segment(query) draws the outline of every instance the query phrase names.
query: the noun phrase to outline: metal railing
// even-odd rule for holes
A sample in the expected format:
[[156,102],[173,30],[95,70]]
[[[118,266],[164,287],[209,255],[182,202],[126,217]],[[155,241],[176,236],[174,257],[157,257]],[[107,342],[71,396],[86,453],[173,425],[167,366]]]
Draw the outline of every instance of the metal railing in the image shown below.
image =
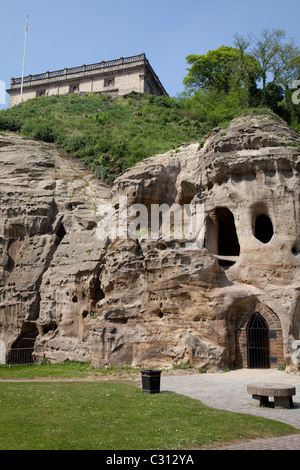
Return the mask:
[[29,347],[27,348],[21,348],[9,349],[5,351],[0,349],[0,365],[8,366],[27,365],[31,365],[35,364],[40,365],[42,362],[44,357],[43,348],[36,347]]
[[[24,83],[38,80],[42,80],[55,77],[94,70],[125,64],[139,62],[147,59],[144,54],[140,55],[109,61],[103,61],[95,64],[85,65],[77,67],[70,68],[66,68],[62,70],[57,70],[57,71],[42,73],[44,74],[30,75],[24,78]],[[12,87],[14,85],[20,84],[23,78],[12,78],[11,83]]]

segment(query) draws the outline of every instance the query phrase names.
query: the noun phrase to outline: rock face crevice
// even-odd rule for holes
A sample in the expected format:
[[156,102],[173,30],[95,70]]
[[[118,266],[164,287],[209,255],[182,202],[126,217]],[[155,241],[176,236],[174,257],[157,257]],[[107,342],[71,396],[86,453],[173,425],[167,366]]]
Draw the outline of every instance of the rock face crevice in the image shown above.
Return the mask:
[[[90,361],[96,366],[111,364],[128,364],[147,367],[161,367],[179,363],[189,363],[202,368],[251,367],[252,346],[248,343],[255,315],[267,329],[269,368],[286,364],[292,369],[299,369],[299,245],[299,200],[300,136],[282,121],[272,116],[247,115],[232,121],[228,129],[215,129],[203,145],[196,143],[183,146],[177,151],[151,157],[123,173],[110,187],[95,179],[79,161],[64,158],[50,145],[45,146],[8,134],[0,136],[0,184],[1,210],[0,247],[0,339],[8,348],[21,345],[23,336],[33,335],[35,348],[43,348],[43,354],[51,361],[75,360]],[[202,245],[172,229],[168,236],[150,237],[150,231],[140,229],[137,237],[98,237],[97,232],[101,223],[97,209],[101,205],[109,205],[120,215],[120,198],[125,198],[129,207],[142,204],[149,212],[154,205],[187,205],[203,218]]]

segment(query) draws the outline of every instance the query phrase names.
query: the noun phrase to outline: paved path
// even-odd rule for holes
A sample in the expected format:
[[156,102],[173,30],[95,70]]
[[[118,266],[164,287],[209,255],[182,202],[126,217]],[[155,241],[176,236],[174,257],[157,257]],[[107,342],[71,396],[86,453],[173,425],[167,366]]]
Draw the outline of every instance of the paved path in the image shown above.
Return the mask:
[[[219,373],[170,375],[162,373],[161,380],[161,391],[167,391],[174,392],[200,400],[205,404],[214,408],[236,412],[250,414],[283,422],[289,424],[295,428],[300,430],[300,375],[291,374],[273,369],[242,369],[234,371]],[[268,408],[256,407],[251,404],[251,396],[247,391],[247,384],[254,382],[290,384],[296,386],[296,394],[293,398],[295,408],[291,409]],[[234,450],[243,449],[265,449],[284,450],[289,449],[296,450],[300,450],[300,435],[295,435],[282,438],[262,440],[256,440],[250,443],[235,446]],[[226,447],[226,449],[233,449],[232,447]]]

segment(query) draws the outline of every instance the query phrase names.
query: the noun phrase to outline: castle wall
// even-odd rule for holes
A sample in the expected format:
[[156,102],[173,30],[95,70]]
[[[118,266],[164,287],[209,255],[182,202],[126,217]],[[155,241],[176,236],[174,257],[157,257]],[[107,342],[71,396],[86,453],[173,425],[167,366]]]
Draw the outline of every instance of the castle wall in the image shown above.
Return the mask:
[[[63,95],[71,93],[101,93],[113,96],[120,96],[125,95],[133,91],[139,93],[149,93],[156,96],[167,94],[144,54],[141,55],[117,60],[68,69],[36,75],[30,75],[24,78],[23,87],[23,94],[22,101],[26,101],[44,95],[50,96],[55,95]],[[20,102],[22,78],[12,79],[11,83],[11,89],[6,91],[10,94],[10,107],[14,106]]]

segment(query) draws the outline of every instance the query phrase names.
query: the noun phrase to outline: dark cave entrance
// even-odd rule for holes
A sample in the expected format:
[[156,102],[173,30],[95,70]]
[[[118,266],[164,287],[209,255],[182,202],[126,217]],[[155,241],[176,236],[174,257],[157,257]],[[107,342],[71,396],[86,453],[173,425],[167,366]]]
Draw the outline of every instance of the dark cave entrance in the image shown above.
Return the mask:
[[271,219],[265,214],[260,214],[256,217],[254,227],[254,234],[257,239],[263,243],[266,244],[271,240],[274,234],[274,231]]
[[206,228],[205,247],[213,253],[219,256],[219,265],[226,269],[236,263],[236,259],[234,259],[240,255],[240,248],[233,214],[227,207],[218,207],[209,213],[206,222]]
[[11,348],[8,354],[7,364],[12,365],[20,365],[31,364],[35,363],[34,351],[34,347],[36,339],[38,335],[38,331],[35,324],[31,323],[28,323],[23,325],[21,332],[19,336],[16,341],[12,344]]
[[225,208],[218,208],[216,211],[218,226],[218,254],[222,256],[240,256],[240,246],[238,240],[233,214],[229,209]]

